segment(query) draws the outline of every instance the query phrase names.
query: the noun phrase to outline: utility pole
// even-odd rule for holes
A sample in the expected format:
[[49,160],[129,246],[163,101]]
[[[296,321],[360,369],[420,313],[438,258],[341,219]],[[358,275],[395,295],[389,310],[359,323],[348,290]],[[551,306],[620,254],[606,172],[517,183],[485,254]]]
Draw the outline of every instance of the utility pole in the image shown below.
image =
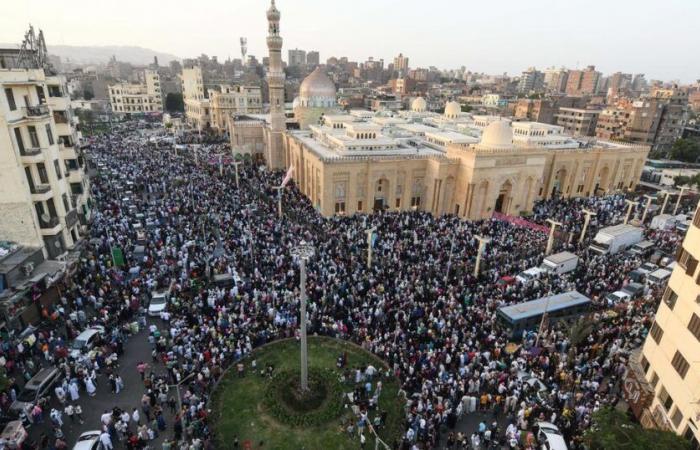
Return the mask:
[[480,269],[480,264],[483,251],[486,245],[492,241],[489,237],[476,236],[474,237],[479,241],[479,245],[478,249],[476,262],[474,272],[474,277],[478,277]]
[[282,207],[282,191],[284,188],[284,186],[276,186],[278,187],[273,187],[273,189],[277,190],[278,210],[278,216],[281,220],[283,216]]
[[656,197],[648,195],[644,195],[644,196],[647,200],[641,221],[642,224],[644,224],[648,211],[648,209],[651,204],[652,200],[654,200]]
[[579,243],[580,245],[583,241],[592,215],[593,216],[597,216],[597,214],[593,212],[586,209],[583,209],[583,213],[584,213],[586,217],[585,218],[584,225],[579,239]]
[[315,251],[314,247],[302,240],[300,244],[291,251],[292,255],[299,259],[300,271],[300,306],[301,350],[301,391],[306,392],[309,390],[308,385],[308,358],[306,320],[306,262],[314,255]]
[[546,222],[550,223],[551,227],[550,226],[550,231],[546,248],[545,253],[546,256],[550,254],[552,250],[554,238],[554,233],[557,226],[561,226],[563,224],[550,219],[546,219]]
[[239,176],[238,167],[241,163],[242,165],[242,161],[235,161],[234,159],[233,164],[235,170],[235,174],[236,188],[239,189],[240,189],[239,182]]
[[659,214],[664,214],[665,209],[669,199],[670,193],[670,191],[665,190],[660,193],[665,194],[665,198],[663,203],[662,206],[661,210]]
[[640,203],[630,200],[625,199],[625,203],[626,202],[628,206],[626,216],[623,224],[627,224],[629,220],[632,210],[632,208],[637,206]]
[[367,260],[367,268],[370,269],[372,265],[373,248],[372,237],[377,228],[376,226],[364,231],[367,235],[367,243],[368,247]]
[[678,209],[680,205],[681,199],[683,195],[684,191],[688,189],[687,187],[681,187],[678,196],[674,209],[673,215],[675,216],[677,213]]

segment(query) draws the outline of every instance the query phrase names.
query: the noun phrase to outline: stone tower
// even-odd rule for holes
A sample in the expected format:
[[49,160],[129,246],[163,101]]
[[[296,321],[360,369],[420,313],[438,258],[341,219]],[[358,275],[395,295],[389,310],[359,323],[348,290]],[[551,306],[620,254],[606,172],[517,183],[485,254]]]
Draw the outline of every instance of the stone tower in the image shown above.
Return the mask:
[[267,131],[267,139],[266,158],[268,169],[285,169],[283,142],[283,134],[285,130],[284,93],[284,84],[285,76],[283,71],[281,53],[283,41],[279,26],[281,14],[275,5],[275,0],[271,0],[271,5],[267,12],[267,17],[269,25],[267,43],[269,54],[269,67],[267,76],[269,89],[270,111],[270,125]]

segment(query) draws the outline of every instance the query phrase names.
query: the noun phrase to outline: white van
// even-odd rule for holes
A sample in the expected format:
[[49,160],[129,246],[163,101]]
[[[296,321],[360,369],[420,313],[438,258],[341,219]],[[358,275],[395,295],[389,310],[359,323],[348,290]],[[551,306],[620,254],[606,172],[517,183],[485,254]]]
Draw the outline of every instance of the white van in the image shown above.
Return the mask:
[[542,450],[568,450],[568,448],[561,432],[556,425],[548,422],[539,422],[536,424],[537,430],[537,440],[540,445]]
[[527,284],[535,280],[540,278],[544,271],[538,267],[534,267],[524,271],[520,273],[516,276],[516,280],[523,284]]
[[539,268],[543,270],[557,275],[561,275],[572,271],[576,269],[578,262],[578,256],[570,252],[565,251],[545,257]]
[[658,269],[646,275],[646,283],[650,286],[656,286],[660,285],[668,280],[671,276],[672,272],[666,269]]
[[77,336],[71,345],[70,354],[70,358],[76,359],[93,348],[100,339],[100,331],[97,329],[91,328],[84,331]]

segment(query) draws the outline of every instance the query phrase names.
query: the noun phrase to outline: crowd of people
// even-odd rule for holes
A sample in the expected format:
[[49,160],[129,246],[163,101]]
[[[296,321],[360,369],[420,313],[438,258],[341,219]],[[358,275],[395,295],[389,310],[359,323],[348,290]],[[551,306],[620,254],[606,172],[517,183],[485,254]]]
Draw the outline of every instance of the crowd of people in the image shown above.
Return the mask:
[[[208,401],[216,382],[226,369],[264,343],[299,334],[299,277],[293,250],[302,240],[316,248],[308,266],[308,330],[312,333],[350,340],[381,357],[399,380],[406,400],[404,433],[388,443],[392,448],[406,450],[431,449],[534,448],[536,423],[543,420],[558,425],[571,449],[581,448],[582,433],[589,427],[592,412],[620,401],[620,380],[632,350],[643,342],[660,297],[658,289],[646,288],[643,295],[610,311],[602,296],[629,283],[628,273],[643,261],[627,254],[602,257],[590,252],[586,245],[598,227],[622,221],[626,212],[623,195],[578,200],[562,199],[539,202],[531,219],[539,223],[552,217],[566,224],[565,231],[579,236],[582,207],[598,212],[584,240],[559,238],[555,249],[572,251],[581,258],[576,271],[560,276],[548,275],[525,285],[502,281],[542,261],[548,236],[541,231],[496,220],[464,221],[452,215],[437,217],[418,211],[322,218],[292,184],[283,191],[284,218],[277,218],[276,190],[284,174],[247,162],[239,167],[240,188],[236,188],[233,166],[219,167],[214,156],[227,151],[227,144],[211,139],[199,146],[197,162],[190,151],[148,141],[126,127],[93,139],[88,156],[100,174],[92,179],[93,212],[85,249],[55,311],[65,319],[66,331],[39,332],[33,345],[2,343],[2,356],[10,363],[8,373],[15,381],[0,397],[3,410],[11,404],[20,387],[41,365],[55,365],[66,375],[55,393],[70,421],[96,420],[76,412],[72,402],[99,389],[143,389],[142,401],[129,412],[117,408],[103,412],[99,423],[103,448],[143,449],[163,440],[159,448],[196,450],[214,448]],[[527,332],[515,344],[496,318],[497,308],[575,289],[593,300],[591,326],[565,327],[555,323],[542,333]],[[146,325],[153,358],[130,368],[118,366],[125,342]],[[69,341],[85,329],[96,326],[104,327],[103,340],[97,350],[73,359],[67,351]],[[142,313],[151,291],[170,291],[169,307],[148,325]],[[646,236],[671,255],[680,238],[674,231],[646,231]],[[465,432],[459,428],[460,419],[477,410],[492,413],[493,419]],[[66,448],[59,419],[37,448]],[[489,237],[478,277],[474,275],[479,236]],[[373,265],[367,267],[367,229],[376,227]],[[221,288],[207,282],[216,274],[231,274],[234,287]],[[137,369],[143,386],[125,386],[120,373]],[[122,248],[126,264],[115,265],[112,248]],[[176,403],[172,385],[182,385],[182,399]],[[29,422],[40,423],[43,417],[32,412]],[[203,142],[192,135],[182,142]],[[529,384],[523,374],[542,383]],[[367,438],[356,433],[358,446]],[[144,254],[134,251],[143,243]]]

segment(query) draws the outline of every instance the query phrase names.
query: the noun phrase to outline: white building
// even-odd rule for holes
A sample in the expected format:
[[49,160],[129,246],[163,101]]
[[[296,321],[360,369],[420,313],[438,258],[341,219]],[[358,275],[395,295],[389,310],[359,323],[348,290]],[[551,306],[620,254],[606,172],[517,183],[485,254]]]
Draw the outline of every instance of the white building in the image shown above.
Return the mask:
[[110,103],[112,111],[117,114],[132,114],[163,113],[163,98],[158,71],[147,69],[144,71],[145,83],[128,83],[124,82],[110,85],[108,90],[109,92]]
[[85,224],[89,216],[89,184],[85,171],[85,162],[80,146],[80,134],[74,129],[78,119],[73,116],[65,78],[54,74],[42,58],[43,50],[0,50],[0,148],[4,150],[0,154],[0,239],[12,241],[31,247],[41,247],[46,257],[56,258],[75,246],[81,237],[81,223]]

